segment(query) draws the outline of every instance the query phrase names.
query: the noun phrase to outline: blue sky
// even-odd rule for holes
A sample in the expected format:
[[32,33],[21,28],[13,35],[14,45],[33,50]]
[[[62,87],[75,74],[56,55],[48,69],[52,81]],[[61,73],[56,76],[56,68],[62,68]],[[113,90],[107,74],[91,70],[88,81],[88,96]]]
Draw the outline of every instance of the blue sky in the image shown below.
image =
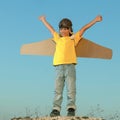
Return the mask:
[[[104,114],[108,114],[120,109],[120,94],[119,96],[120,88],[120,48],[119,25],[120,18],[119,14],[120,10],[119,6],[120,2],[117,0],[106,1],[94,0],[91,1],[87,0],[78,0],[74,1],[66,0],[55,1],[41,0],[6,0],[2,1],[0,1],[0,119],[7,120],[15,116],[23,116],[27,114],[30,115],[35,115],[35,111],[37,111],[39,115],[44,115],[49,114],[52,108],[52,104],[54,95],[54,90],[55,70],[52,64],[52,57],[44,56],[28,56],[20,55],[20,49],[23,44],[31,43],[36,42],[47,39],[51,37],[50,33],[38,19],[39,15],[46,15],[47,19],[55,29],[58,32],[58,23],[62,18],[66,17],[72,20],[73,24],[73,29],[76,33],[81,27],[89,22],[99,14],[103,16],[103,21],[95,25],[91,28],[85,32],[84,37],[89,39],[101,45],[113,49],[113,58],[110,60],[96,59],[78,58],[78,65],[76,66],[77,74],[77,105],[78,107],[77,114],[81,116],[89,113],[91,107],[95,107],[98,103],[105,110]],[[62,112],[65,116],[66,112],[65,108],[66,104],[66,89],[64,89],[64,100],[62,106]]]

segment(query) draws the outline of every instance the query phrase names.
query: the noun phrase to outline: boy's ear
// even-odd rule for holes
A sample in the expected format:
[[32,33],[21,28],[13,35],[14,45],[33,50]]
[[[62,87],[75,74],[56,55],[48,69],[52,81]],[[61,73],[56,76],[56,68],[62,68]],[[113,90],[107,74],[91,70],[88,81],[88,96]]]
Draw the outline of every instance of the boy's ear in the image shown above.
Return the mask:
[[70,28],[69,29],[70,34],[72,32]]

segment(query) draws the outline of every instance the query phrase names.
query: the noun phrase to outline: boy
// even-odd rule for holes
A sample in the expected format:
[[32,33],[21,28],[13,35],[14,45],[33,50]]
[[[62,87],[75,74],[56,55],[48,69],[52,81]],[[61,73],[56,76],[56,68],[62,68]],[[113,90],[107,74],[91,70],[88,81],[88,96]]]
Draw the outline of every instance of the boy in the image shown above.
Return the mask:
[[84,26],[77,32],[74,35],[73,33],[72,26],[72,22],[67,18],[62,19],[59,24],[59,32],[61,33],[57,33],[54,29],[47,21],[45,17],[46,16],[40,16],[39,18],[51,33],[56,44],[56,49],[54,55],[53,64],[56,68],[56,76],[55,91],[55,95],[53,105],[53,109],[51,113],[50,114],[51,117],[60,116],[61,105],[63,97],[62,95],[63,93],[63,89],[66,81],[67,91],[67,101],[68,99],[67,108],[67,116],[75,116],[76,104],[75,106],[76,92],[76,73],[75,66],[77,63],[77,59],[75,49],[75,47],[80,40],[81,40],[82,36],[85,31],[96,23],[102,21],[102,16],[98,16],[90,22]]

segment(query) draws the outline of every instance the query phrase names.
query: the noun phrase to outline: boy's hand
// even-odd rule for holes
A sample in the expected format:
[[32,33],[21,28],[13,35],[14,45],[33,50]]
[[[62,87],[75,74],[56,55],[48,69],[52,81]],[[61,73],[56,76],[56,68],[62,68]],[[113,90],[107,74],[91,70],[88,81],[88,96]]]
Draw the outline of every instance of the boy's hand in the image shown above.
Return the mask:
[[45,16],[41,16],[40,15],[39,20],[43,21],[47,18]]
[[95,18],[96,22],[98,22],[102,21],[102,16],[98,15],[100,16],[98,16]]

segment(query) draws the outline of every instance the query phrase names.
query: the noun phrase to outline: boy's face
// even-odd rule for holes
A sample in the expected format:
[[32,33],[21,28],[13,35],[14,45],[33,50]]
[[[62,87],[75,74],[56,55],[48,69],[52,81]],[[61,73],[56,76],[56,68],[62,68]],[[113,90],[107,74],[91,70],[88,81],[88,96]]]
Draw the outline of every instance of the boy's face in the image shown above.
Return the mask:
[[66,37],[69,36],[70,32],[70,29],[68,28],[60,28],[60,34],[62,37]]

